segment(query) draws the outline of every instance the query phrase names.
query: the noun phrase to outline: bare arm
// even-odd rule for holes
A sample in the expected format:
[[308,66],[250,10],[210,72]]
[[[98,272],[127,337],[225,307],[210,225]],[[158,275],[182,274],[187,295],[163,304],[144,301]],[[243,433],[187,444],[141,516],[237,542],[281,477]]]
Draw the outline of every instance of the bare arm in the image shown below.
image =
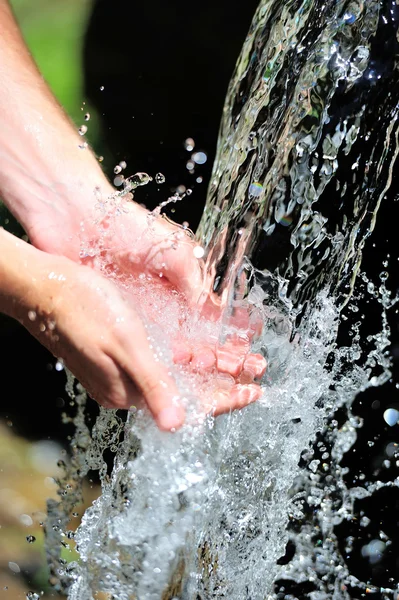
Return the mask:
[[0,194],[7,206],[25,229],[35,245],[44,249],[65,254],[64,247],[59,241],[61,229],[67,235],[75,235],[79,225],[75,222],[89,215],[95,202],[94,190],[99,187],[103,194],[111,194],[112,188],[104,176],[96,158],[89,148],[82,149],[83,139],[55,99],[33,61],[23,40],[7,0],[0,0]]
[[[115,286],[93,270],[74,263],[79,261],[81,222],[85,227],[85,241],[97,246],[102,233],[94,223],[93,214],[98,192],[107,197],[114,191],[104,176],[96,158],[89,148],[82,149],[82,139],[57,102],[35,66],[24,43],[7,1],[0,0],[0,196],[28,234],[36,249],[0,230],[0,310],[18,319],[57,356],[64,358],[71,370],[98,401],[109,406],[126,407],[133,402],[138,389],[161,428],[168,429],[182,425],[184,410],[175,405],[176,385],[164,366],[154,360],[145,329],[134,308],[126,303]],[[123,273],[149,273],[166,286],[171,284],[185,293],[189,300],[196,301],[202,289],[202,275],[199,262],[193,252],[194,243],[178,228],[159,218],[148,228],[148,212],[131,201],[124,206],[122,218],[115,219],[106,237],[107,260]],[[257,385],[238,384],[218,395],[211,407],[217,413],[244,406],[259,397],[260,390]],[[219,366],[213,340],[207,354],[212,356],[212,366],[229,373],[238,381],[245,357],[236,357],[237,352],[228,352]],[[260,356],[253,377],[261,376],[265,368],[264,359]],[[189,359],[203,366],[203,360],[193,353]],[[48,276],[54,271],[61,279]],[[55,323],[54,331],[49,325],[49,320]],[[38,318],[29,319],[34,312]]]

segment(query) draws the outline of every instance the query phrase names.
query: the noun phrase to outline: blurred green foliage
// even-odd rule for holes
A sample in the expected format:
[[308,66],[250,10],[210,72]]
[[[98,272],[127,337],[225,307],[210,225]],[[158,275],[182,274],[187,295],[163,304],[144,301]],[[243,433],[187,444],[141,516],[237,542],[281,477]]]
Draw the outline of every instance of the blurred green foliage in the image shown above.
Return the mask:
[[92,0],[11,0],[11,4],[27,44],[41,72],[59,101],[78,126],[82,121],[82,114],[81,107],[84,100],[82,70],[82,44],[92,4]]

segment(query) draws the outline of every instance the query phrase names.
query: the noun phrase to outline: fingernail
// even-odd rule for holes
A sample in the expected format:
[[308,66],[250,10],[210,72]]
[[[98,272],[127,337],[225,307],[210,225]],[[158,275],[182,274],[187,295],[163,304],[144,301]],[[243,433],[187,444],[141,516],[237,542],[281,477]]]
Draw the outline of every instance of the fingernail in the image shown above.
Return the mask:
[[167,431],[180,428],[184,421],[184,415],[182,407],[176,407],[172,406],[164,409],[158,414],[157,418],[157,422],[160,429]]

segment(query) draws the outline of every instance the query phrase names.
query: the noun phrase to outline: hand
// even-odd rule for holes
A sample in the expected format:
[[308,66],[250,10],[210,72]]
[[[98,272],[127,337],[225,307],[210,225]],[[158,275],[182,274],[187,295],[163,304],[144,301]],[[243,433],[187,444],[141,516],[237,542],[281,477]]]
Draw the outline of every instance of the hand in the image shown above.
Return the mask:
[[74,199],[71,206],[60,199],[58,205],[54,200],[54,206],[64,206],[62,211],[53,207],[39,218],[29,230],[30,239],[35,246],[43,251],[68,257],[77,262],[91,266],[110,275],[115,274],[130,276],[132,274],[149,273],[157,278],[161,276],[165,285],[170,284],[184,293],[191,303],[196,303],[202,290],[202,261],[195,257],[194,248],[198,245],[183,228],[166,220],[160,216],[155,215],[133,201],[117,195],[116,191],[108,184],[104,184],[100,190],[98,186],[96,201],[93,197]]
[[[184,421],[184,410],[179,403],[179,392],[173,378],[164,364],[156,359],[148,341],[148,332],[130,301],[114,284],[90,268],[78,265],[66,258],[53,256],[39,251],[1,230],[0,241],[1,251],[0,268],[4,287],[2,310],[17,318],[56,356],[62,359],[83,384],[91,395],[103,405],[114,408],[128,408],[144,400],[160,428],[167,430],[181,426]],[[256,398],[248,385],[248,389],[235,390],[227,407],[224,395],[219,407],[218,398],[208,401],[209,405],[204,410],[214,409],[218,413],[239,407]],[[10,274],[9,262],[13,265],[14,274]]]
[[[189,304],[183,308],[185,313],[195,309],[195,304],[202,291],[202,262],[194,256],[195,243],[182,228],[154,215],[135,203],[121,199],[116,202],[110,194],[103,204],[103,210],[98,209],[96,213],[97,220],[92,219],[84,224],[83,230],[65,238],[64,252],[68,254],[74,252],[77,258],[77,242],[82,250],[80,259],[85,263],[97,268],[123,286],[130,280],[128,287],[136,289],[139,276],[145,276],[148,291],[155,286],[159,297],[175,288],[183,292]],[[255,382],[260,380],[266,370],[266,362],[262,356],[250,354],[251,339],[256,330],[248,318],[248,310],[240,309],[234,320],[241,330],[241,336],[230,337],[227,343],[220,347],[217,338],[204,340],[193,344],[180,335],[174,345],[176,362],[186,364],[195,372],[202,371],[223,374],[218,380],[220,384],[212,399],[208,399],[208,407],[216,414],[235,408],[240,408],[259,398],[261,390]],[[208,300],[203,311],[205,317],[217,322],[221,315],[221,308]],[[156,315],[150,313],[148,309],[141,312],[142,317],[156,321]],[[143,302],[132,293],[131,306],[138,306]],[[177,329],[172,335],[177,336]]]

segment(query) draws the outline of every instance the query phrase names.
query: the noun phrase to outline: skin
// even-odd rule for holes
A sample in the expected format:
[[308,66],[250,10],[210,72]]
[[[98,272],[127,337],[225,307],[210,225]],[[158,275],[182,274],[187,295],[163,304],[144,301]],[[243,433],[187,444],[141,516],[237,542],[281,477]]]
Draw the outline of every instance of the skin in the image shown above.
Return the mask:
[[[97,401],[108,407],[128,408],[140,398],[148,406],[160,428],[166,430],[178,428],[184,423],[184,411],[179,405],[176,384],[164,365],[156,360],[150,346],[145,325],[120,288],[104,275],[162,274],[162,286],[175,288],[184,294],[189,305],[194,306],[203,288],[202,264],[193,254],[194,242],[178,227],[150,214],[128,198],[119,198],[103,174],[96,158],[58,104],[32,61],[6,0],[0,0],[0,194],[5,203],[27,232],[33,247],[0,229],[0,310],[16,318],[56,356],[61,358]],[[249,353],[250,333],[247,342],[233,341],[222,349],[210,342],[193,349],[185,339],[179,339],[174,350],[176,362],[191,365],[193,370],[215,370],[226,377],[203,410],[217,414],[245,406],[259,397],[261,388],[253,382],[262,376],[266,367],[264,358]],[[94,249],[96,256],[82,256],[82,248]]]

